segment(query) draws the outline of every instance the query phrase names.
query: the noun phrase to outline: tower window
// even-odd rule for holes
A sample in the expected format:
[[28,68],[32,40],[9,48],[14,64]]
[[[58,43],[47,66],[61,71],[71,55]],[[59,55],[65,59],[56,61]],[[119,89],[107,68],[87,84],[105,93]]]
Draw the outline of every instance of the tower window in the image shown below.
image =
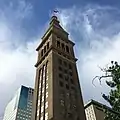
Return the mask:
[[59,65],[59,70],[62,71],[62,67],[60,66]]
[[69,53],[69,48],[66,44],[66,52]]
[[62,49],[65,50],[65,47],[63,42],[62,45]]
[[73,79],[70,79],[71,83],[74,84]]
[[60,43],[61,42],[57,41],[57,47],[60,48]]
[[79,120],[79,117],[77,117],[77,120]]
[[73,105],[73,109],[76,109],[76,105]]
[[67,83],[66,85],[66,89],[69,89],[69,85]]
[[64,97],[64,93],[60,93],[60,98],[63,99]]
[[65,80],[68,81],[69,79],[69,77],[67,76],[65,76]]
[[67,74],[67,69],[66,70],[65,68],[64,73]]
[[62,60],[60,59],[58,59],[59,64],[61,65],[62,64]]
[[43,55],[43,48],[41,52],[41,58]]
[[46,51],[46,45],[44,48],[44,54]]
[[70,94],[68,93],[66,93],[66,94],[69,99]]
[[72,76],[72,72],[69,72],[70,76]]
[[63,107],[64,105],[64,100],[60,100],[60,103]]
[[47,44],[47,49],[49,49],[49,41]]
[[72,69],[72,67],[70,63],[69,65],[69,69]]
[[62,78],[63,78],[62,74],[60,72],[59,77]]
[[67,66],[67,62],[64,61],[64,64],[66,68]]
[[61,81],[59,81],[59,84],[62,88],[63,86],[63,82]]

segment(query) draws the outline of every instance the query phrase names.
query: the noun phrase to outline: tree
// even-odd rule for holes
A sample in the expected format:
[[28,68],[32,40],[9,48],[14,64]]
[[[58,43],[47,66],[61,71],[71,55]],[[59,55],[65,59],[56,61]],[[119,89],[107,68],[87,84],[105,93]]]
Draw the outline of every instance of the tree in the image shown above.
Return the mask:
[[113,111],[115,112],[108,111],[110,110],[105,109],[106,117],[105,115],[105,120],[120,120],[120,64],[119,66],[118,62],[111,61],[111,64],[107,67],[103,69],[101,69],[104,73],[104,75],[102,76],[97,76],[93,79],[94,81],[97,77],[101,83],[101,81],[104,77],[106,82],[106,83],[111,89],[108,95],[102,94],[102,96],[110,105],[112,109],[112,111]]

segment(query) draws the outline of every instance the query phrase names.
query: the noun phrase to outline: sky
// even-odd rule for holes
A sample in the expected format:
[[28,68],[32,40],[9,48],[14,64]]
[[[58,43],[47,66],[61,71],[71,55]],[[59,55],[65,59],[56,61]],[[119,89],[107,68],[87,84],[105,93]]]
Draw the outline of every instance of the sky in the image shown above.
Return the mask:
[[33,87],[35,80],[35,65],[37,58],[37,53],[35,50],[40,42],[43,34],[47,28],[53,10],[55,9],[59,10],[58,17],[64,29],[69,32],[69,36],[72,41],[76,44],[74,48],[77,59],[78,57],[77,65],[83,97],[85,104],[89,99],[94,99],[99,101],[105,103],[105,102],[101,96],[102,92],[108,93],[109,89],[105,84],[104,80],[101,86],[97,80],[94,83],[95,85],[92,84],[92,79],[97,75],[103,75],[99,67],[104,67],[109,64],[111,60],[120,62],[120,57],[119,53],[120,49],[119,45],[120,43],[120,1],[118,0],[73,0],[59,1],[55,0],[51,1],[39,0],[0,0],[0,97],[0,115],[0,120],[1,120],[4,114],[4,110],[7,104],[13,96],[15,92],[20,86],[20,85],[24,85]]

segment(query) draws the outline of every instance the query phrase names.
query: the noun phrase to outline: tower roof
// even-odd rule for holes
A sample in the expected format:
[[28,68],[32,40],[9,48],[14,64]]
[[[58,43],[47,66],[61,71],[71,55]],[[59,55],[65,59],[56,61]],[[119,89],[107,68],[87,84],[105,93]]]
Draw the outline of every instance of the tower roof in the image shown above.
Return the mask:
[[51,32],[55,32],[54,28],[55,29],[57,29],[62,32],[68,36],[69,34],[64,30],[60,24],[59,20],[58,20],[57,16],[53,15],[51,18],[49,25],[49,27],[43,36],[42,39],[43,41]]
[[[60,24],[60,22],[57,17],[58,16],[53,15],[50,20],[49,27],[48,28],[41,39],[42,39],[42,41],[40,45],[38,46],[36,50],[38,51],[39,49],[46,40],[51,34],[52,33],[56,34],[57,36],[61,36],[65,39],[68,40],[68,36],[69,34],[64,30]],[[74,44],[71,40],[70,42]]]
[[59,21],[57,17],[58,16],[53,15],[51,18],[50,25],[53,24],[59,25],[60,22]]

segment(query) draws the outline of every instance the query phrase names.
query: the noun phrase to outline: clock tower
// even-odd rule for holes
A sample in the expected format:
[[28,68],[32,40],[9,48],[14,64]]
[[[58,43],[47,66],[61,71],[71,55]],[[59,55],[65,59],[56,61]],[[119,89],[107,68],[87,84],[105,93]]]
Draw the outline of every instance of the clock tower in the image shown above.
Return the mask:
[[37,48],[38,56],[37,63],[35,64],[36,70],[36,75],[34,92],[33,109],[33,113],[32,120],[86,120],[85,115],[83,102],[81,90],[80,86],[79,81],[76,64],[77,59],[75,57],[73,48],[75,44],[70,40],[69,41],[68,33],[62,28],[58,19],[56,16],[52,16],[50,22],[49,27],[43,36],[41,42]]

